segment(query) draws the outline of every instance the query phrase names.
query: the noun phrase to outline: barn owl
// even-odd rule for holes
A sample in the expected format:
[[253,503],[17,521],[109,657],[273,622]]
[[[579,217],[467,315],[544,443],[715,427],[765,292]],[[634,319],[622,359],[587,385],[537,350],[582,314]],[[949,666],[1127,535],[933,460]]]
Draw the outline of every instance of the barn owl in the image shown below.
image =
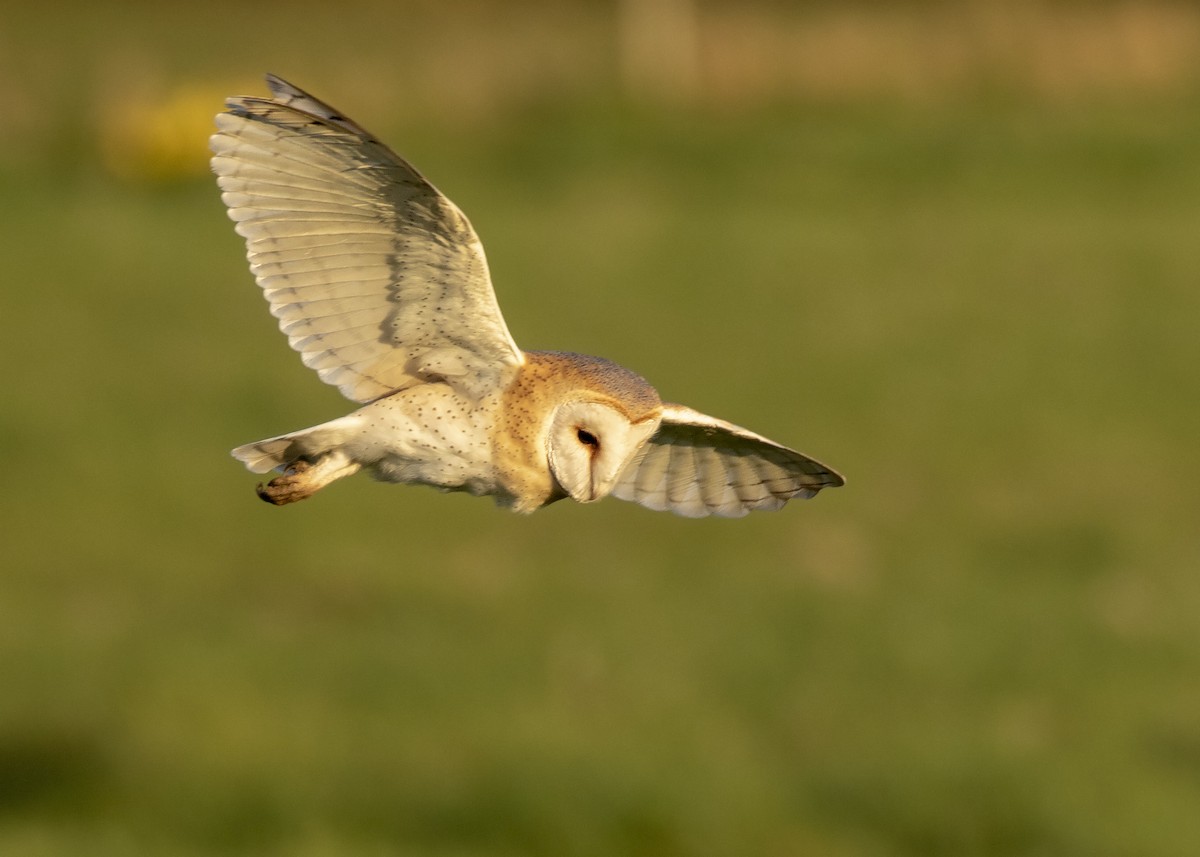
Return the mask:
[[688,407],[664,402],[644,378],[608,360],[567,352],[522,350],[513,342],[497,305],[481,242],[464,214],[408,163],[343,114],[275,76],[266,78],[273,98],[229,98],[211,139],[212,163],[228,213],[246,242],[250,267],[290,343],[307,366],[361,407],[338,420],[237,447],[231,453],[253,473],[281,472],[257,493],[277,506],[306,498],[336,480],[364,470],[381,480],[491,496],[502,506],[525,514],[565,497],[587,504],[609,495],[690,517],[737,517],[844,484],[841,475],[801,453]]

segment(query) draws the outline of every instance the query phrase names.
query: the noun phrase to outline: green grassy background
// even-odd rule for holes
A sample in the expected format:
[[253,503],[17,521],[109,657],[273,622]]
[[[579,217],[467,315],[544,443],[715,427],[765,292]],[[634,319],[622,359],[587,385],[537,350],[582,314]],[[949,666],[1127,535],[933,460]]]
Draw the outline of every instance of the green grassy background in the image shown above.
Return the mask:
[[[185,13],[80,9],[68,28],[31,6],[8,17],[3,75],[11,131],[0,143],[4,400],[0,410],[0,855],[581,855],[1044,855],[1184,857],[1200,844],[1200,289],[1200,98],[1192,85],[1064,99],[985,86],[965,97],[768,98],[745,108],[636,104],[597,74],[458,112],[431,104],[444,79],[392,77],[405,33],[418,25],[466,53],[494,42],[495,12],[464,35],[420,5],[402,23],[388,5],[215,7]],[[392,141],[470,214],[488,249],[501,303],[519,344],[603,354],[648,376],[666,397],[735,421],[818,456],[848,475],[849,487],[743,521],[687,521],[612,500],[515,517],[473,498],[350,480],[295,508],[268,508],[226,450],[239,443],[335,417],[349,408],[287,349],[251,280],[211,179],[194,170],[222,94],[265,90],[254,78],[268,68],[292,77]],[[182,85],[188,94],[181,155],[146,131]],[[575,9],[591,39],[604,22],[589,5]],[[389,24],[355,33],[351,13]]]

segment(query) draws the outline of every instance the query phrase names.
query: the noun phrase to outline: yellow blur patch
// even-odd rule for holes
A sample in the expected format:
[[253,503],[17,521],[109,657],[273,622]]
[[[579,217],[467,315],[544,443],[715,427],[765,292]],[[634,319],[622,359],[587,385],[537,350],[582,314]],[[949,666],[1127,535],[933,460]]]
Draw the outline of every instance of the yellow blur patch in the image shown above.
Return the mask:
[[225,96],[232,91],[227,84],[185,84],[175,88],[162,97],[154,98],[145,95],[119,103],[104,113],[100,129],[100,151],[105,168],[121,179],[143,182],[167,182],[195,177],[207,173],[209,154],[206,142],[214,129],[212,117],[222,109]]

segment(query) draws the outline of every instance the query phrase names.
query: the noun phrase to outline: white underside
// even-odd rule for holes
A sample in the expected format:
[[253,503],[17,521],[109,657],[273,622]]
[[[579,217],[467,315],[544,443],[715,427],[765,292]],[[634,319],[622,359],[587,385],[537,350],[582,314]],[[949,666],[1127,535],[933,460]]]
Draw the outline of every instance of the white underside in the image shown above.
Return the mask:
[[490,426],[494,418],[495,399],[474,404],[456,395],[446,384],[428,384],[402,391],[371,403],[346,416],[313,427],[238,447],[231,453],[254,472],[282,471],[299,458],[317,464],[328,455],[354,465],[344,475],[362,468],[381,481],[427,485],[450,491],[466,491],[478,495],[496,494],[497,482],[492,462]]

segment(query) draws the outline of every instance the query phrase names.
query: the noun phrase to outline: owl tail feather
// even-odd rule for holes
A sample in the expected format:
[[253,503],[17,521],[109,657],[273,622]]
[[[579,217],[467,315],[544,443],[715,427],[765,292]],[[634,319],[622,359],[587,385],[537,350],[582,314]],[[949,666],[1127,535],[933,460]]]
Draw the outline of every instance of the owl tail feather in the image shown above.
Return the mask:
[[287,453],[293,445],[293,435],[286,435],[242,445],[231,451],[231,455],[240,461],[252,472],[261,474],[276,469],[283,469],[289,463]]
[[301,459],[317,460],[342,444],[347,417],[313,427],[239,446],[231,451],[231,455],[243,463],[253,473],[266,473],[272,470],[285,470]]

